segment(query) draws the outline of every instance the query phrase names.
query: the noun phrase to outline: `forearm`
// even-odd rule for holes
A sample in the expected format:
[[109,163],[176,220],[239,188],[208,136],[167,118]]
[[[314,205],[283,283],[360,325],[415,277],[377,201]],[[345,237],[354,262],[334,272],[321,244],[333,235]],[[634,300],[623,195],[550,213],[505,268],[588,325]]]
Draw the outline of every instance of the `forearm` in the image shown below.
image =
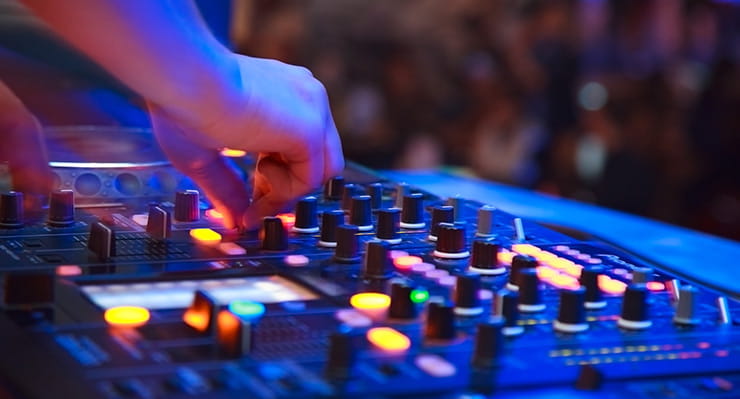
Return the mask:
[[216,109],[228,107],[228,94],[233,88],[234,80],[238,80],[238,69],[230,62],[229,50],[217,42],[207,29],[193,3],[185,0],[71,0],[59,1],[37,0],[23,0],[27,5],[61,37],[86,54],[120,80],[149,101],[161,107],[183,113],[176,116],[186,118],[191,110],[202,109],[204,104]]

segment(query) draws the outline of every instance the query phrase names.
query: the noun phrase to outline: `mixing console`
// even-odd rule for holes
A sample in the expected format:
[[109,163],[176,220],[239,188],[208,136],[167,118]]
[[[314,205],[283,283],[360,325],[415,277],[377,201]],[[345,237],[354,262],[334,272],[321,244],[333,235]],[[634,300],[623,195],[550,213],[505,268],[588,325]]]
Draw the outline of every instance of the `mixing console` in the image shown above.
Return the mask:
[[701,281],[682,281],[654,264],[601,242],[574,238],[505,212],[481,199],[441,198],[403,183],[393,182],[360,167],[350,166],[342,177],[333,178],[320,193],[301,199],[293,212],[265,218],[260,232],[237,233],[223,228],[220,216],[197,190],[185,190],[156,202],[133,198],[101,204],[75,203],[73,190],[52,192],[48,209],[23,212],[23,193],[3,193],[0,205],[0,275],[3,281],[0,320],[0,397],[40,399],[51,398],[382,398],[405,397],[430,398],[740,398],[740,299],[704,288]]

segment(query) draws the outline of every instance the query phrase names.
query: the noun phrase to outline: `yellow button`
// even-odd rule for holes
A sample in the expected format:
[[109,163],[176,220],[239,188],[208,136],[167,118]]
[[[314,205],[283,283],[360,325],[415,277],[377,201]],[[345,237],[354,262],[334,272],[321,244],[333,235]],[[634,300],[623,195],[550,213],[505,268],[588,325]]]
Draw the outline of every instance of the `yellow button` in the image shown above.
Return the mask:
[[112,326],[133,327],[144,325],[150,318],[150,313],[148,309],[142,307],[132,306],[118,306],[106,310],[104,314],[104,318],[107,323]]
[[199,243],[205,245],[214,246],[220,243],[222,236],[217,232],[211,229],[207,228],[198,228],[190,230],[189,235]]
[[410,345],[410,340],[407,336],[392,328],[388,327],[377,327],[369,330],[366,334],[368,341],[378,348],[384,351],[395,352],[405,351],[409,349]]

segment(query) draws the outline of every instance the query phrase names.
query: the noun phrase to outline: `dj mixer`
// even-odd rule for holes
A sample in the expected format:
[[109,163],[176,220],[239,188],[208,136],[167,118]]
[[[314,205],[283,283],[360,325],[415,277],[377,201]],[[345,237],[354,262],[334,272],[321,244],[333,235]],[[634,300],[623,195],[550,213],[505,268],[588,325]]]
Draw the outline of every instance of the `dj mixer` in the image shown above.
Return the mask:
[[[579,239],[505,212],[483,198],[442,198],[404,183],[391,181],[372,171],[350,164],[342,176],[331,179],[322,190],[300,200],[293,211],[265,218],[259,232],[236,232],[223,227],[222,217],[196,189],[150,197],[123,196],[96,202],[69,188],[52,192],[47,208],[23,212],[23,193],[4,192],[0,204],[0,275],[2,279],[0,331],[0,397],[24,399],[89,398],[373,398],[740,398],[740,297],[707,288],[701,281],[687,281],[650,262],[600,241]],[[250,162],[240,161],[247,178]]]

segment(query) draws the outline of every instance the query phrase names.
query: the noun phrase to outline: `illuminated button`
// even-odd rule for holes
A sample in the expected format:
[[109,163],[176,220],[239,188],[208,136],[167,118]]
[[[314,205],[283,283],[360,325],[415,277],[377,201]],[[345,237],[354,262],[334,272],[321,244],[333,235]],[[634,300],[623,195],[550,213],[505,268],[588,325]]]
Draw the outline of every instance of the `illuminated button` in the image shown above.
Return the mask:
[[205,291],[201,290],[196,290],[194,294],[193,299],[190,305],[183,314],[183,321],[189,326],[202,333],[210,332],[215,324],[216,310],[218,308],[216,300]]
[[623,294],[625,291],[627,286],[624,282],[617,280],[612,279],[605,275],[598,275],[598,283],[599,287],[603,292],[614,295],[619,294]]
[[420,257],[406,255],[408,256],[403,256],[394,258],[393,262],[397,269],[404,270],[410,270],[414,265],[424,262]]
[[457,371],[456,367],[445,359],[440,356],[432,354],[424,354],[417,356],[414,362],[417,367],[432,377],[440,378],[451,377],[455,375]]
[[386,294],[366,292],[368,293],[361,293],[353,295],[350,299],[351,306],[374,320],[380,320],[384,318],[390,305],[390,297]]
[[339,309],[335,314],[335,318],[339,321],[345,324],[350,327],[356,328],[365,327],[372,325],[372,319],[357,311],[353,309]]
[[223,219],[224,218],[223,214],[215,209],[208,209],[205,213],[205,214],[207,218],[212,220],[219,221]]
[[665,290],[665,284],[661,282],[653,281],[651,281],[646,283],[647,289],[651,291],[661,291]]
[[246,155],[246,151],[228,148],[223,148],[220,152],[222,156],[234,158],[238,158],[243,157]]
[[401,250],[391,250],[390,253],[391,258],[394,259],[401,257],[408,256],[409,256],[409,253],[405,251]]
[[577,279],[568,275],[561,274],[550,277],[547,281],[552,285],[556,287],[568,289],[576,289],[580,287],[580,284]]
[[77,265],[61,265],[56,268],[56,274],[59,276],[76,276],[82,274],[82,269]]
[[543,266],[538,266],[537,268],[536,266],[536,271],[539,278],[546,281],[558,274],[555,270],[549,267]]
[[505,264],[511,264],[513,259],[516,254],[516,253],[508,251],[503,250],[499,252],[498,257],[499,262]]
[[219,250],[226,255],[236,256],[241,255],[246,255],[246,249],[239,245],[233,242],[223,242],[218,245]]
[[232,301],[228,306],[229,310],[234,314],[244,320],[248,321],[255,320],[262,316],[265,312],[265,306],[261,303],[252,301],[242,300],[238,300],[236,301]]
[[310,260],[307,256],[298,254],[292,254],[284,257],[284,261],[288,266],[295,267],[302,267],[308,265]]
[[402,352],[408,350],[411,344],[410,340],[407,336],[392,328],[388,327],[376,327],[367,331],[366,336],[369,342],[373,344],[376,347],[384,351],[391,352]]
[[411,291],[410,297],[411,301],[418,304],[426,302],[429,299],[430,295],[428,291],[427,290],[419,289],[415,289]]
[[279,214],[275,216],[280,219],[285,227],[285,228],[290,229],[295,225],[296,218],[295,214],[291,213],[282,213],[284,214]]
[[148,214],[135,214],[130,218],[138,225],[144,227],[146,227],[148,223]]
[[123,327],[137,327],[146,324],[150,318],[150,313],[148,309],[142,307],[132,306],[118,306],[106,310],[104,314],[104,318],[107,323],[112,326]]
[[536,255],[540,253],[541,251],[539,248],[533,245],[529,244],[515,244],[513,245],[512,246],[512,250],[520,254],[527,255]]
[[196,228],[189,231],[191,237],[201,244],[209,246],[214,246],[219,244],[221,240],[222,236],[214,230],[207,228]]
[[412,272],[417,273],[423,274],[431,270],[432,270],[436,269],[434,265],[429,263],[419,263],[411,266],[411,268]]

